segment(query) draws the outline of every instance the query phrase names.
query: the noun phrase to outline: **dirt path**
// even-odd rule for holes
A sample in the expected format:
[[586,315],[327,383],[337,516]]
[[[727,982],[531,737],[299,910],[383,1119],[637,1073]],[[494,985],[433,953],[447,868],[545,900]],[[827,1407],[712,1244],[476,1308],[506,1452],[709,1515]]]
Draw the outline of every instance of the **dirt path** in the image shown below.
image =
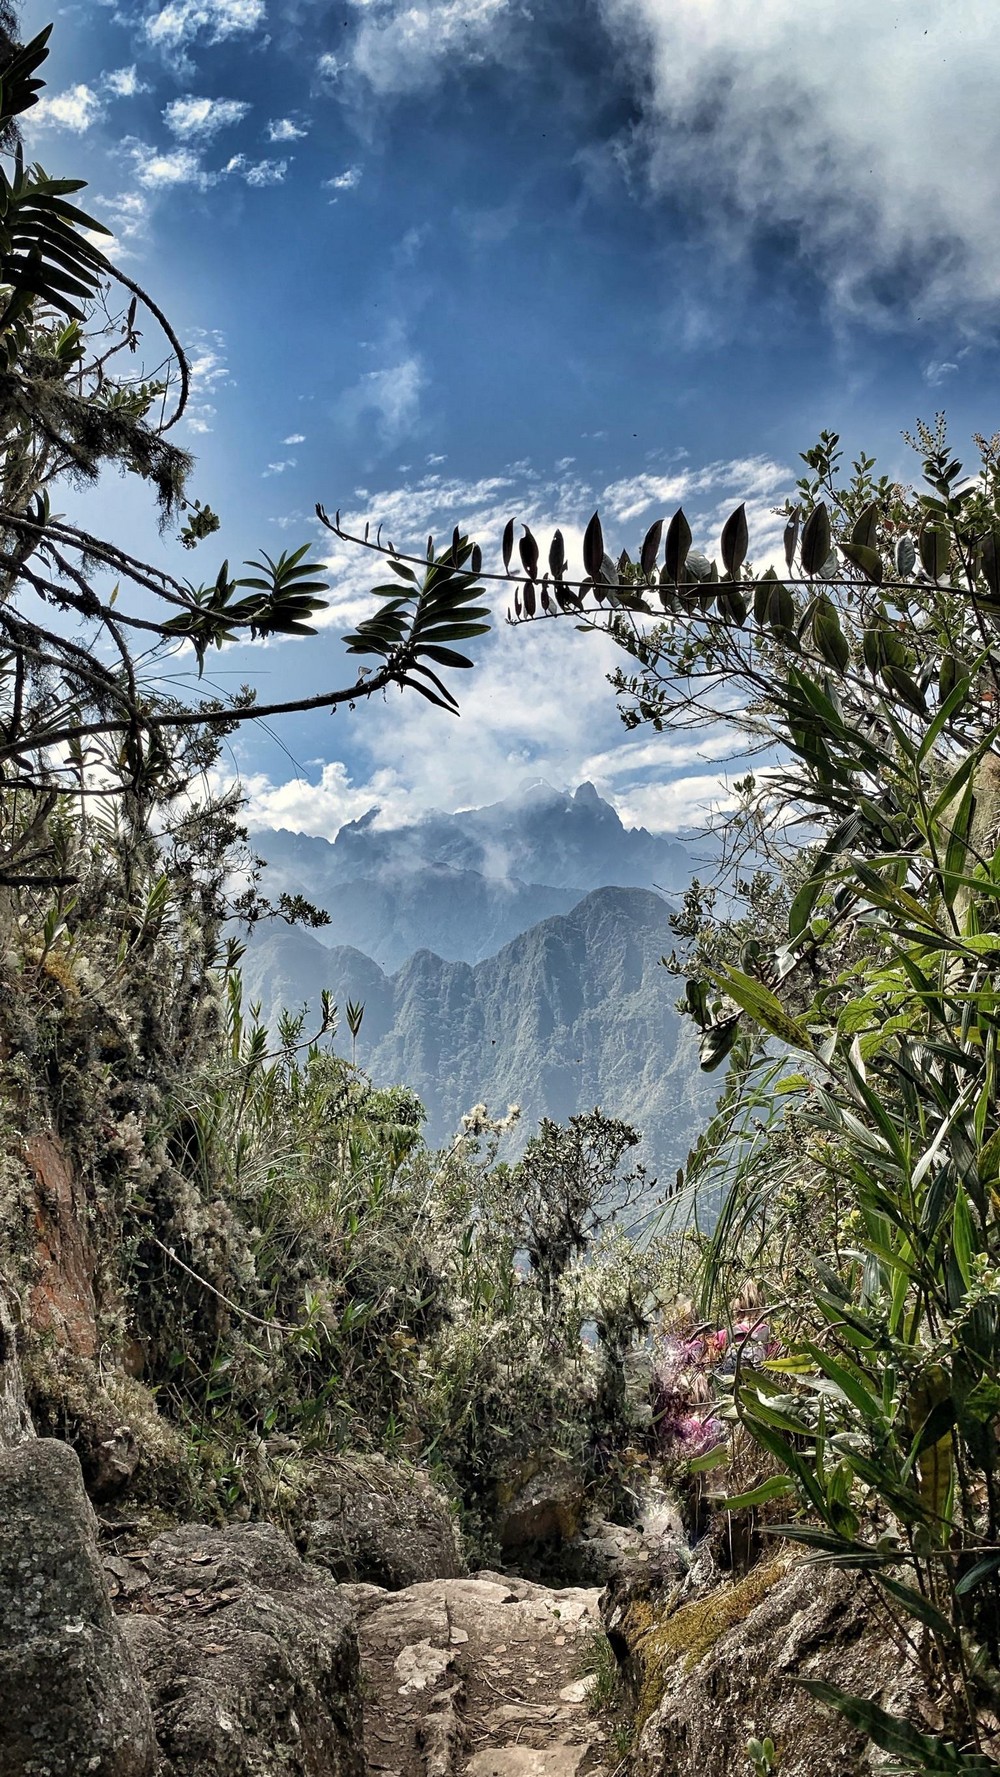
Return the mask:
[[393,1593],[366,1586],[349,1587],[359,1613],[361,1653],[365,1684],[365,1741],[370,1777],[603,1777],[600,1731],[586,1704],[591,1680],[581,1677],[581,1653],[599,1624],[597,1589],[570,1588],[555,1590],[493,1573],[480,1573],[473,1578],[433,1581]]

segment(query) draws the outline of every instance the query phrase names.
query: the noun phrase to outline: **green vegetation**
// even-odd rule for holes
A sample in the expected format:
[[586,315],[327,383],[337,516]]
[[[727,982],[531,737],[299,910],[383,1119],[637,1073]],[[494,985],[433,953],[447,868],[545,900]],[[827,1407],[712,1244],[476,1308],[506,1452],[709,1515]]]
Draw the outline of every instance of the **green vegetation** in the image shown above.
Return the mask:
[[[179,700],[160,691],[163,662],[183,644],[192,648],[200,674],[209,651],[246,638],[311,635],[328,588],[307,546],[245,562],[250,573],[232,573],[226,561],[209,580],[197,585],[129,553],[51,509],[51,488],[93,482],[109,467],[144,481],[153,491],[162,529],[183,519],[179,540],[190,549],[218,530],[218,516],[188,492],[193,460],[168,435],[186,411],[190,378],[184,351],[157,303],[94,244],[107,230],[68,201],[84,188],[80,180],[55,179],[24,163],[17,123],[38,99],[51,26],[25,46],[16,45],[12,13],[6,7],[0,25],[0,143],[9,149],[10,170],[0,168],[0,429],[0,766],[6,786],[20,792],[19,820],[0,829],[0,881],[23,887],[53,878],[53,860],[34,845],[34,803],[74,787],[79,796],[171,797],[185,788],[176,757],[187,737],[221,736],[251,717],[351,703],[395,682],[453,713],[458,705],[439,673],[472,665],[452,644],[481,635],[488,626],[476,583],[478,553],[458,533],[436,558],[430,549],[419,573],[398,561],[396,583],[382,588],[376,612],[344,640],[360,666],[351,684],[293,702],[260,706],[248,686],[231,699]],[[165,352],[153,365],[144,361],[146,316]]]
[[[492,1163],[503,1124],[476,1106],[450,1148],[435,1154],[422,1139],[423,1106],[406,1088],[378,1089],[332,1046],[335,1011],[327,1002],[328,1032],[306,1041],[300,1020],[285,1018],[276,1048],[242,995],[237,946],[222,941],[229,842],[239,839],[230,806],[187,808],[154,841],[113,816],[82,815],[63,797],[38,837],[57,845],[75,884],[49,901],[35,888],[7,892],[2,931],[6,990],[0,1017],[8,1168],[3,1242],[26,1290],[38,1277],[31,1233],[33,1186],[20,1154],[23,1138],[49,1127],[86,1188],[87,1237],[96,1273],[94,1344],[128,1357],[135,1381],[103,1377],[45,1335],[29,1355],[32,1404],[41,1422],[86,1450],[96,1425],[122,1418],[121,1388],[149,1399],[138,1484],[163,1503],[196,1494],[223,1511],[285,1509],[312,1452],[375,1448],[431,1462],[476,1523],[488,1524],[502,1479],[529,1454],[564,1453],[584,1476],[630,1439],[621,1368],[633,1340],[644,1333],[654,1260],[607,1236],[591,1263],[581,1262],[634,1132],[596,1112],[541,1131],[515,1169]],[[188,1463],[159,1429],[153,1401],[182,1437]],[[600,1329],[594,1352],[580,1338],[587,1320]],[[619,1196],[626,1203],[636,1180],[624,1178]]]
[[[35,1423],[75,1444],[96,1498],[130,1491],[163,1509],[285,1514],[316,1452],[370,1448],[422,1458],[437,1468],[488,1542],[490,1516],[511,1469],[562,1453],[594,1480],[626,1444],[632,1427],[617,1407],[626,1344],[617,1303],[630,1299],[631,1252],[610,1242],[595,1265],[581,1259],[631,1132],[596,1113],[543,1135],[515,1171],[493,1165],[499,1123],[478,1106],[442,1154],[423,1142],[423,1106],[404,1086],[376,1087],[353,1062],[364,1008],[347,1001],[350,1062],[334,1051],[335,1008],[326,994],[313,1030],[286,1016],[272,1046],[256,1009],[244,1005],[233,920],[322,918],[297,894],[262,897],[235,796],[212,800],[205,781],[227,731],[265,712],[247,689],[230,703],[164,698],[158,677],[166,651],[189,644],[197,658],[242,636],[306,635],[327,591],[302,549],[193,586],[54,515],[49,497],[112,466],[150,485],[161,517],[191,550],[216,531],[216,515],[187,492],[193,464],[168,436],[184,410],[189,376],[181,347],[155,303],[92,244],[93,222],[67,202],[81,187],[23,165],[16,126],[41,89],[48,33],[19,49],[8,11],[0,18],[0,129],[11,156],[0,239],[3,453],[0,504],[0,1056],[2,1363],[23,1369]],[[471,664],[452,644],[482,634],[477,551],[459,533],[416,569],[394,559],[396,579],[346,645],[375,664],[348,686],[308,701],[323,708],[399,682],[453,712],[456,703],[440,674]],[[143,365],[143,316],[161,331],[167,354],[156,368]],[[580,1340],[585,1321],[608,1327],[593,1351]],[[538,1251],[523,1273],[514,1259],[528,1237]],[[584,1151],[594,1156],[585,1177],[566,1179]]]
[[704,1266],[704,1307],[721,1313],[748,1272],[764,1305],[741,1323],[730,1411],[778,1470],[730,1503],[746,1510],[782,1496],[800,1508],[781,1533],[869,1579],[918,1658],[945,1727],[935,1734],[816,1680],[809,1687],[913,1771],[996,1770],[994,1727],[1000,1696],[1000,1392],[1000,1100],[997,1083],[1000,815],[997,774],[1000,590],[1000,439],[979,438],[971,474],[953,454],[941,419],[911,439],[923,462],[920,492],[876,476],[874,460],[861,455],[844,478],[837,435],[823,433],[785,514],[785,573],[749,570],[746,516],[740,507],[723,527],[720,564],[694,552],[684,513],[650,527],[636,561],[608,554],[596,514],[584,539],[585,580],[569,581],[558,536],[536,601],[534,539],[513,592],[518,616],[572,610],[578,622],[613,635],[632,661],[615,679],[627,726],[716,721],[717,687],[742,698],[730,721],[774,752],[765,772],[747,773],[733,833],[743,890],[738,918],[717,920],[709,898],[694,893],[674,929],[686,943],[686,1009],[701,1028],[703,1066],[730,1065],[720,1107],[683,1180],[690,1191],[723,1192],[724,1208]]
[[[622,1170],[634,1133],[597,1112],[540,1130],[516,1169],[495,1164],[496,1121],[479,1105],[444,1153],[424,1144],[421,1105],[405,1087],[373,1085],[353,1062],[362,1009],[348,1005],[352,1060],[337,1055],[330,998],[315,1033],[286,1017],[276,1047],[243,996],[230,916],[264,911],[255,885],[234,904],[228,888],[245,855],[237,802],[194,794],[227,728],[264,712],[249,693],[227,706],[165,702],[138,671],[131,644],[221,646],[240,634],[305,634],[325,592],[301,550],[192,588],[51,514],[49,486],[114,464],[143,479],[190,546],[212,533],[215,517],[185,494],[190,463],[165,437],[186,399],[184,359],[167,327],[176,369],[125,376],[140,302],[166,328],[151,300],[107,264],[67,200],[78,184],[52,180],[14,155],[0,231],[3,469],[0,491],[0,1249],[4,1300],[29,1305],[17,1349],[37,1423],[73,1441],[97,1498],[126,1485],[160,1507],[284,1515],[318,1451],[371,1448],[422,1457],[445,1477],[483,1548],[510,1479],[559,1454],[611,1495],[662,1434],[633,1410],[624,1366],[668,1296],[664,1245],[635,1246],[600,1226],[608,1198],[635,1190]],[[683,512],[650,528],[636,556],[609,554],[597,514],[584,536],[584,578],[572,582],[557,531],[545,575],[530,531],[512,576],[513,525],[503,547],[518,619],[562,615],[614,637],[628,658],[615,682],[628,726],[715,722],[723,683],[729,719],[772,756],[742,781],[735,916],[696,889],[673,926],[706,1070],[729,1064],[718,1111],[678,1186],[724,1201],[716,1232],[702,1249],[701,1303],[715,1330],[687,1328],[661,1378],[663,1419],[698,1455],[692,1473],[719,1467],[715,1426],[728,1413],[748,1483],[726,1503],[738,1515],[781,1501],[789,1521],[768,1528],[869,1582],[918,1660],[942,1724],[936,1733],[815,1679],[808,1686],[912,1772],[996,1771],[1000,1694],[1000,1102],[996,971],[1000,948],[1000,440],[982,438],[968,474],[938,425],[917,428],[923,491],[890,482],[862,455],[845,480],[836,435],[822,434],[785,515],[784,571],[750,571],[744,509],[725,523],[718,563],[697,552]],[[368,678],[310,701],[327,706],[399,681],[452,711],[455,701],[434,669],[469,665],[450,644],[482,633],[479,551],[458,529],[446,550],[415,562],[371,538],[397,578],[348,646],[381,662]],[[632,1625],[650,1656],[641,1710],[653,1709],[663,1660],[696,1660],[773,1585],[776,1563],[758,1563],[727,1588]],[[5,13],[1,128],[8,143],[37,90],[46,37],[14,53]],[[125,1413],[139,1448],[117,1479],[107,1460]],[[107,577],[169,611],[150,618],[113,599]],[[121,315],[97,320],[114,281],[133,293]],[[678,1379],[701,1364],[702,1395],[684,1403]],[[276,911],[310,917],[294,896]]]

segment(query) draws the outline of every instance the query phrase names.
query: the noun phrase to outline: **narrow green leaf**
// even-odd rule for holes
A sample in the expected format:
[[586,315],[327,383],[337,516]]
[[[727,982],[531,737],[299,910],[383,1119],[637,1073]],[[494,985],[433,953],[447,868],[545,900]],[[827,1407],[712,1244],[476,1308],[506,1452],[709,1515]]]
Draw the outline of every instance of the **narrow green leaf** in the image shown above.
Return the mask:
[[739,1510],[759,1505],[793,1490],[793,1483],[788,1476],[772,1476],[747,1492],[734,1496],[726,1497],[719,1501],[720,1508],[728,1511]]

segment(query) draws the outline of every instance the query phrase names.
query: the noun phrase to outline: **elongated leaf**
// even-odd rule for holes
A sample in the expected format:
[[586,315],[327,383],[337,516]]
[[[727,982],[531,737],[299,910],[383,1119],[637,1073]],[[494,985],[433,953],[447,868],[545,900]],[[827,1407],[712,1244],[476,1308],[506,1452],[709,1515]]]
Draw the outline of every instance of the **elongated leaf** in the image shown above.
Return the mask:
[[965,1762],[965,1755],[960,1755],[952,1742],[946,1742],[941,1737],[924,1734],[905,1718],[892,1715],[868,1699],[852,1695],[825,1681],[796,1679],[796,1683],[816,1700],[836,1709],[855,1727],[870,1737],[882,1750],[915,1763],[920,1771],[942,1777],[978,1769],[985,1771],[997,1769],[991,1760],[977,1765]]
[[819,574],[831,553],[831,530],[828,510],[826,503],[822,502],[816,506],[803,527],[800,556],[804,573],[811,577]]
[[536,579],[539,562],[539,546],[529,527],[524,526],[524,535],[519,541],[519,552],[524,569],[529,579]]
[[583,557],[585,573],[595,580],[600,575],[605,553],[602,527],[598,513],[595,511],[587,526],[583,541]]
[[966,1288],[970,1288],[973,1278],[973,1255],[977,1246],[974,1224],[967,1194],[963,1186],[958,1184],[956,1191],[952,1222],[952,1239],[954,1256]]
[[[804,1494],[820,1517],[825,1517],[826,1501],[809,1461],[782,1433],[747,1410],[744,1415],[745,1421],[754,1439],[773,1455],[793,1477]],[[789,1527],[781,1526],[784,1535],[791,1534]],[[844,1548],[843,1539],[837,1538],[838,1546]],[[799,1427],[796,1436],[805,1428]]]
[[840,624],[835,608],[830,600],[824,597],[819,600],[813,620],[813,636],[820,654],[826,663],[840,673],[845,672],[850,661],[850,649]]
[[720,1066],[731,1050],[738,1034],[740,1019],[738,1015],[713,1025],[703,1032],[699,1047],[699,1058],[702,1071],[711,1072]]
[[851,542],[839,546],[842,554],[855,566],[859,568],[869,583],[881,586],[884,576],[884,566],[881,558],[875,549]]
[[858,1370],[853,1366],[835,1359],[818,1346],[809,1341],[804,1341],[803,1346],[818,1367],[865,1417],[873,1427],[883,1428],[885,1419],[880,1400],[876,1398]]
[[783,544],[787,571],[791,571],[798,541],[799,527],[799,514],[797,510],[786,522],[783,534]]
[[966,1596],[1000,1570],[1000,1554],[993,1554],[977,1562],[955,1585],[955,1597]]
[[640,555],[640,565],[643,575],[648,577],[655,569],[658,554],[663,530],[663,519],[658,519],[648,529],[642,543]]
[[457,668],[471,668],[473,664],[472,660],[458,652],[449,648],[432,644],[423,643],[414,650],[415,655],[421,657],[427,657],[442,665]]
[[969,694],[971,686],[971,677],[966,675],[953,682],[933,720],[929,726],[919,746],[916,757],[916,764],[921,765],[932,750],[947,725],[962,707]]
[[507,521],[504,529],[502,543],[502,558],[505,571],[509,572],[513,549],[514,537],[514,521],[512,519]]
[[1000,599],[1000,525],[994,524],[983,539],[981,547],[981,571],[994,598]]
[[772,630],[781,635],[790,636],[795,624],[795,606],[791,593],[783,583],[776,581],[770,589],[767,612],[767,620]]
[[921,562],[925,572],[935,581],[941,579],[947,573],[951,551],[951,539],[945,526],[932,525],[927,527],[921,532],[918,545]]
[[852,544],[874,551],[876,546],[878,518],[878,504],[874,500],[864,509],[852,527],[851,540]]
[[735,579],[746,557],[749,543],[745,504],[741,504],[730,516],[723,527],[720,543],[720,552],[725,572]]
[[719,1503],[722,1510],[733,1511],[756,1506],[783,1495],[793,1490],[793,1483],[788,1476],[772,1476],[747,1492],[722,1499]]
[[682,581],[692,540],[692,534],[682,507],[672,517],[667,530],[664,551],[666,577],[671,584],[678,584]]
[[775,994],[762,983],[738,970],[732,969],[713,976],[719,986],[745,1011],[770,1034],[794,1047],[811,1051],[813,1045],[808,1030],[784,1008]]
[[994,726],[971,751],[967,753],[939,794],[930,811],[930,819],[935,822],[945,809],[956,797],[976,771],[979,764],[987,752],[991,750],[997,737],[997,730]]
[[876,1571],[875,1577],[884,1590],[907,1610],[909,1614],[922,1622],[945,1641],[955,1641],[955,1632],[953,1626],[938,1608],[920,1591],[897,1580],[884,1572]]
[[896,570],[901,579],[908,580],[912,574],[916,563],[916,549],[912,538],[908,535],[901,538],[897,544],[896,553]]

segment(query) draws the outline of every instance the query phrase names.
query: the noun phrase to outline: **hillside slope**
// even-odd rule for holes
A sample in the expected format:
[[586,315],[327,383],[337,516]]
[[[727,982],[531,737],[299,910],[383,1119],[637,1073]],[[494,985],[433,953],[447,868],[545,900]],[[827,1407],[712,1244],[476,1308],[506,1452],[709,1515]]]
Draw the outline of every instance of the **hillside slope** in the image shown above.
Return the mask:
[[243,965],[247,996],[262,1001],[264,1016],[273,1023],[281,1006],[318,1005],[319,988],[328,985],[341,1007],[349,997],[366,1002],[357,1060],[381,1083],[406,1082],[428,1105],[430,1140],[447,1141],[472,1103],[484,1101],[496,1112],[515,1101],[523,1111],[516,1145],[520,1147],[542,1115],[560,1120],[595,1105],[633,1121],[646,1136],[646,1162],[666,1177],[683,1158],[718,1088],[699,1071],[694,1031],[674,1010],[674,984],[659,963],[667,937],[665,904],[658,894],[635,888],[602,888],[584,897],[569,913],[544,919],[478,964],[448,961],[424,948],[390,975],[369,957],[350,947],[326,948],[304,930],[282,928],[256,935]]

